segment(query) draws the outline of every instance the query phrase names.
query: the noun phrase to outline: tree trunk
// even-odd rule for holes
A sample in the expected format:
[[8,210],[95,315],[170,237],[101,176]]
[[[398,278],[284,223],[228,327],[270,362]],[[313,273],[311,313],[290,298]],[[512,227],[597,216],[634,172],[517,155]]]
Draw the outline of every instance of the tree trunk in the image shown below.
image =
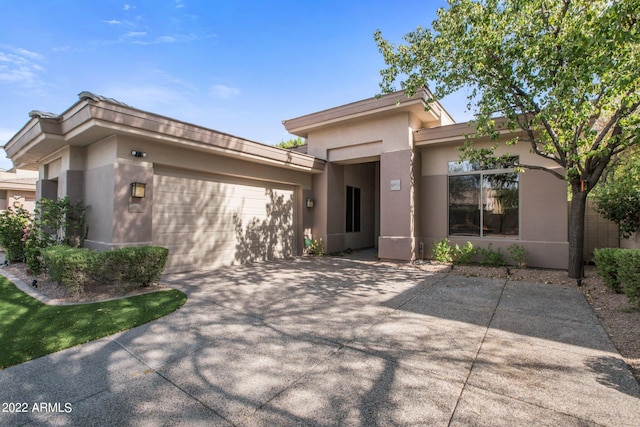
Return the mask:
[[580,182],[576,183],[572,183],[572,201],[570,205],[569,222],[569,257],[568,274],[570,278],[582,278],[583,274],[583,264],[585,217],[587,192],[582,190]]

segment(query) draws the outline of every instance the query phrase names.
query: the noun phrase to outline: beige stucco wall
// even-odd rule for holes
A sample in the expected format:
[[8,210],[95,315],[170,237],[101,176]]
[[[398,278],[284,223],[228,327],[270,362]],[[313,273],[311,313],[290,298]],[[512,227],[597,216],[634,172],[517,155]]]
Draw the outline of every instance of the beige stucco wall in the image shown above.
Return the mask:
[[[405,111],[394,114],[364,118],[313,130],[308,137],[308,153],[329,161],[325,174],[314,181],[314,191],[321,202],[326,196],[326,206],[319,206],[314,213],[314,229],[316,234],[326,239],[327,252],[340,251],[349,248],[377,246],[380,257],[394,259],[411,259],[414,250],[417,227],[412,215],[417,212],[416,193],[419,184],[415,177],[421,166],[412,147],[412,131],[421,125],[420,119]],[[363,190],[362,233],[345,233],[345,190],[347,185],[360,186]],[[400,190],[390,189],[391,181],[400,182]],[[357,165],[362,165],[360,170]]]
[[[490,242],[496,251],[499,247],[505,255],[507,247],[514,243],[525,246],[529,254],[529,265],[541,267],[566,269],[568,260],[567,191],[565,182],[544,171],[526,170],[520,175],[519,238],[479,238],[464,236],[450,236],[451,243],[462,245],[470,241],[477,247],[487,247]],[[422,147],[421,210],[420,221],[422,228],[420,241],[424,242],[428,257],[432,242],[446,238],[448,233],[448,162],[459,160],[458,143]],[[509,152],[514,155],[520,155],[520,163],[540,164],[542,159],[530,153],[527,145],[522,145],[509,147]],[[542,163],[549,167],[558,167],[550,162]],[[504,153],[506,149],[502,148],[498,153]]]
[[308,154],[333,162],[351,163],[372,161],[377,159],[381,152],[401,150],[410,148],[411,118],[408,113],[401,113],[375,120],[367,119],[358,120],[328,128],[318,129],[308,135]]
[[[65,147],[50,157],[41,167],[42,176],[47,178],[40,182],[41,194],[52,196],[76,195],[91,207],[87,214],[88,235],[84,245],[94,249],[105,249],[133,245],[151,244],[152,240],[154,184],[154,168],[167,166],[193,173],[205,173],[248,178],[296,186],[296,200],[298,247],[302,248],[304,225],[311,229],[313,210],[302,209],[304,196],[313,197],[311,174],[299,171],[274,167],[270,164],[252,163],[240,159],[177,147],[156,141],[125,136],[111,136],[84,147]],[[142,199],[135,199],[130,196],[130,185],[133,181],[146,183],[146,196]],[[132,149],[147,153],[145,157],[137,158],[131,155]]]

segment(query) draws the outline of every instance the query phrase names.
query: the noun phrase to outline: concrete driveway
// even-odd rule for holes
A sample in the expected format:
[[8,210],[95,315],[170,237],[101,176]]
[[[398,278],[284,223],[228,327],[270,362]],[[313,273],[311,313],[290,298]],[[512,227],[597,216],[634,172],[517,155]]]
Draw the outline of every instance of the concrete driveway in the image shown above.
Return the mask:
[[[137,328],[0,371],[0,425],[241,425],[337,425],[360,426],[405,425],[586,425],[637,426],[640,422],[640,389],[579,290],[569,287],[431,274],[406,266],[332,258],[306,258],[165,277],[165,282],[188,293],[189,303],[173,314]],[[26,403],[26,413],[5,412],[6,403]]]

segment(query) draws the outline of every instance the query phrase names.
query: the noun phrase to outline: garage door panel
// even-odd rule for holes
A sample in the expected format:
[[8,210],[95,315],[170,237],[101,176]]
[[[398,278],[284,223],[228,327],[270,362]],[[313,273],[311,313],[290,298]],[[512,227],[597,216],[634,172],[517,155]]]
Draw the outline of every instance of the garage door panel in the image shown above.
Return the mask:
[[153,235],[154,244],[167,247],[170,253],[166,272],[185,271],[200,268],[214,268],[218,266],[291,256],[295,253],[294,243],[293,206],[294,188],[287,186],[222,177],[207,176],[200,179],[195,176],[183,176],[173,171],[157,171],[154,180]]

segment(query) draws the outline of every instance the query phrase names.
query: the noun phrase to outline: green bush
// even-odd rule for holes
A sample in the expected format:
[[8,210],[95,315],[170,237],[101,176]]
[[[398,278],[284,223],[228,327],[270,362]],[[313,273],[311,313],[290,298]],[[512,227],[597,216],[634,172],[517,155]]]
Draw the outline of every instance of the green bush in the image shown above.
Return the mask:
[[158,281],[165,267],[168,256],[168,249],[156,246],[141,246],[116,249],[97,253],[93,272],[96,279],[102,282],[114,284],[121,287],[145,287],[154,282]]
[[527,263],[528,253],[524,246],[514,243],[508,247],[507,251],[511,257],[514,263],[514,265],[520,268],[525,268]]
[[49,277],[65,286],[72,293],[81,293],[88,282],[95,281],[130,288],[147,286],[151,283],[158,281],[165,267],[168,255],[168,250],[162,247],[152,246],[130,247],[101,252],[61,245],[44,248],[41,252],[44,266]]
[[87,249],[75,248],[59,245],[61,246],[52,246],[42,249],[41,253],[44,265],[48,276],[53,280],[58,282],[67,288],[68,291],[73,294],[78,294],[82,292],[85,286],[90,279],[95,261],[96,252]]
[[453,261],[453,250],[451,246],[448,237],[440,241],[432,243],[432,258],[436,261],[442,263],[449,263]]
[[477,251],[473,246],[471,242],[468,241],[465,245],[461,247],[457,243],[453,248],[453,260],[454,264],[471,264],[474,256],[476,255]]
[[489,243],[487,248],[479,248],[480,261],[479,261],[481,265],[487,265],[495,267],[498,267],[506,265],[506,261],[504,256],[499,247],[497,250],[493,250],[492,243]]
[[596,248],[594,251],[594,260],[598,273],[602,278],[606,286],[618,293],[622,293],[622,287],[618,276],[619,274],[617,262],[618,255],[622,250],[618,248]]
[[85,214],[89,207],[83,206],[82,200],[72,204],[67,197],[52,200],[41,197],[36,203],[33,224],[29,227],[29,231],[25,241],[25,258],[27,267],[32,274],[37,275],[42,271],[42,250],[50,246],[59,245],[65,245],[73,247],[80,247],[87,232],[85,218]]
[[624,250],[619,250],[616,254],[617,275],[622,283],[624,291],[631,303],[638,305],[640,305],[640,250],[636,249],[626,249]]
[[12,262],[21,262],[24,260],[25,240],[28,226],[31,219],[30,213],[22,207],[9,207],[0,214],[0,245],[5,249],[5,260]]

